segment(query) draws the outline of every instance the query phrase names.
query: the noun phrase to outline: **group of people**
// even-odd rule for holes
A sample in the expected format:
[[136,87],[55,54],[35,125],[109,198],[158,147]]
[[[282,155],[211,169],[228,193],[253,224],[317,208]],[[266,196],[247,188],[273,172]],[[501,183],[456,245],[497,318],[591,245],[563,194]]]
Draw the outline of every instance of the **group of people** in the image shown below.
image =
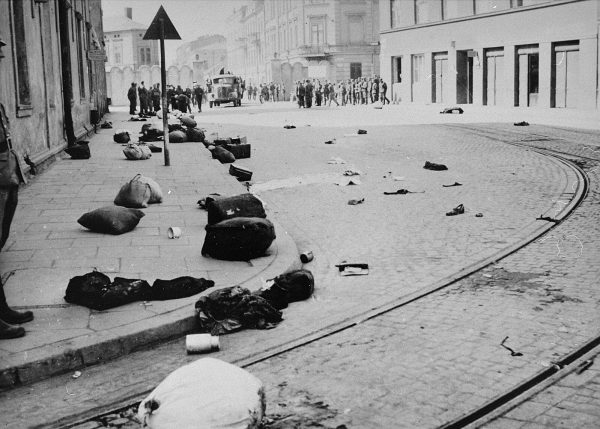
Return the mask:
[[[143,80],[138,87],[136,82],[132,82],[127,94],[129,102],[129,112],[132,116],[137,113],[141,115],[150,115],[157,112],[161,109],[161,93],[160,84],[157,83],[146,88]],[[206,92],[204,87],[194,82],[193,89],[187,88],[185,90],[180,86],[167,85],[167,89],[166,93],[168,106],[172,110],[176,109],[185,113],[191,112],[194,107],[200,112],[202,111],[202,103],[206,101]],[[136,112],[138,99],[139,101],[139,112]]]
[[349,104],[355,105],[360,104],[364,105],[379,102],[383,104],[390,104],[390,100],[387,97],[387,84],[379,76],[368,78],[364,77],[333,82],[327,80],[322,83],[317,79],[301,81],[297,81],[295,87],[295,98],[299,108],[311,108],[313,104],[317,106],[330,106],[333,101],[338,107],[341,103],[342,107]]
[[287,100],[286,95],[287,95],[286,90],[285,84],[279,83],[269,82],[271,83],[263,83],[258,85],[250,85],[246,88],[247,92],[247,96],[248,100],[257,100],[257,94],[260,103],[268,102],[269,101],[274,102],[283,101]]

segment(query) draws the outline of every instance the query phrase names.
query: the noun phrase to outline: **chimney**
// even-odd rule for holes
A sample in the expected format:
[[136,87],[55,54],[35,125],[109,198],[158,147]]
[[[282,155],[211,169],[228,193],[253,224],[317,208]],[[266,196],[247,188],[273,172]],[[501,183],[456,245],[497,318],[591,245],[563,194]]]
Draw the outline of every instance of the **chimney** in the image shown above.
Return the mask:
[[132,8],[130,7],[126,7],[125,9],[125,13],[127,18],[132,19]]

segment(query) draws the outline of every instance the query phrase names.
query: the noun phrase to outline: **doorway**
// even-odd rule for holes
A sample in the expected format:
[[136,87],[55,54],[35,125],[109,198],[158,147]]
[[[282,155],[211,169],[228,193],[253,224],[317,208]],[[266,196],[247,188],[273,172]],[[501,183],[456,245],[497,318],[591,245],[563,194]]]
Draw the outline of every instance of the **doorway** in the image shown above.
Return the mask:
[[485,52],[485,78],[484,83],[485,87],[484,94],[485,98],[484,105],[502,105],[503,86],[504,66],[504,53],[503,49],[492,49]]
[[518,59],[517,65],[518,67],[518,106],[529,107],[536,106],[538,102],[539,88],[539,48],[536,46],[525,46],[517,49]]
[[457,53],[457,66],[456,64],[457,74],[456,76],[457,80],[456,84],[457,86],[457,104],[473,104],[473,70],[474,58],[477,53],[476,51],[468,50],[459,50]]
[[433,80],[432,84],[433,102],[438,103],[449,102],[448,97],[445,93],[448,87],[448,58],[447,51],[443,53],[439,53],[433,54]]
[[573,108],[577,107],[579,86],[578,84],[579,66],[579,44],[569,44],[567,45],[558,45],[554,46],[553,59],[553,80],[552,84],[553,92],[552,106],[559,108]]

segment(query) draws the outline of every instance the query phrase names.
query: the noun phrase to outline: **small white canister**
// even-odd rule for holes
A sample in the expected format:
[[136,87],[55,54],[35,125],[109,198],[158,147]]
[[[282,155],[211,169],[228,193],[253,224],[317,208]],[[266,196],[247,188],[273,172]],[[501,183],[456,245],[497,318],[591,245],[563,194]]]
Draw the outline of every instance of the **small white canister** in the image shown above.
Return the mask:
[[182,230],[178,227],[169,227],[167,233],[168,237],[171,239],[173,239],[181,237],[182,233]]
[[213,336],[210,334],[191,334],[186,336],[186,349],[188,353],[204,353],[219,350],[220,346],[218,336]]

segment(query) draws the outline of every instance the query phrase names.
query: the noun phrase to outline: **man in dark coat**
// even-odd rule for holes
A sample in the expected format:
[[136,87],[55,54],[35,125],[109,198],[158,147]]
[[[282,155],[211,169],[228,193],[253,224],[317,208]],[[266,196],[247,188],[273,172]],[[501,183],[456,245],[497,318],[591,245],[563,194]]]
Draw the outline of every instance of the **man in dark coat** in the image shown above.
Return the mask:
[[[22,312],[14,310],[8,306],[4,290],[4,286],[0,278],[0,339],[9,339],[22,337],[26,334],[24,328],[13,326],[13,325],[25,323],[33,320],[33,313],[29,311]],[[0,249],[4,246],[8,238],[12,221],[17,207],[19,185],[10,186],[0,186],[0,224],[1,228]],[[10,136],[8,118],[5,112],[4,105],[0,103],[0,154],[5,156],[5,160],[9,156],[10,144],[9,140]],[[2,50],[6,44],[0,36],[0,61],[4,56]],[[15,166],[17,176],[22,177],[18,161]]]
[[129,113],[129,114],[134,115],[137,107],[137,95],[136,86],[137,86],[135,82],[132,82],[131,86],[128,91],[127,96],[130,104]]
[[196,85],[194,89],[194,94],[196,101],[198,109],[198,112],[202,112],[202,103],[204,95],[204,90],[201,85]]
[[302,82],[298,80],[297,85],[296,93],[297,92],[298,107],[300,108],[304,107],[305,95],[305,88]]
[[305,97],[305,103],[304,103],[306,108],[310,108],[312,107],[313,89],[314,89],[313,85],[310,80],[306,80],[305,90],[305,94],[304,99]]
[[140,104],[140,114],[147,114],[148,112],[148,92],[144,85],[144,81],[143,80],[138,88],[138,93]]

